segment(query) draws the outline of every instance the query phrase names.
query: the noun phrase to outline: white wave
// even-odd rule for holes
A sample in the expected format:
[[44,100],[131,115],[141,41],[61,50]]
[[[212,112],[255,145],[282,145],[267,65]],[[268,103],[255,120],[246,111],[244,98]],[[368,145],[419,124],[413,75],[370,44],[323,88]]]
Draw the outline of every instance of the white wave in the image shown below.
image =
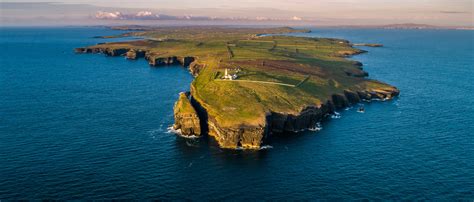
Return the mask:
[[165,133],[170,133],[168,134],[172,133],[184,138],[191,139],[197,139],[201,137],[199,136],[197,136],[193,135],[189,136],[182,135],[181,129],[177,129],[177,130],[172,127],[174,126],[171,126],[167,128],[167,132]]
[[[258,150],[262,150],[271,149],[274,147],[270,145],[265,145],[261,146]],[[248,150],[243,147],[239,146],[240,147],[236,147],[235,150],[239,150],[241,151]],[[248,149],[251,151],[253,150]]]
[[265,145],[261,146],[259,150],[273,149],[273,146],[269,145]]
[[340,113],[337,112],[333,112],[335,113],[331,115],[331,118],[336,119],[340,119],[341,117]]
[[319,123],[315,123],[317,124],[312,128],[307,129],[310,131],[319,131],[323,129],[321,125],[321,123],[317,122]]
[[179,134],[181,137],[189,139],[197,139],[201,137],[199,136],[192,135],[190,136],[184,136],[180,134]]
[[170,126],[167,128],[167,132],[165,133],[172,133],[176,134],[181,135],[181,129],[177,129],[176,131],[173,127],[174,126]]

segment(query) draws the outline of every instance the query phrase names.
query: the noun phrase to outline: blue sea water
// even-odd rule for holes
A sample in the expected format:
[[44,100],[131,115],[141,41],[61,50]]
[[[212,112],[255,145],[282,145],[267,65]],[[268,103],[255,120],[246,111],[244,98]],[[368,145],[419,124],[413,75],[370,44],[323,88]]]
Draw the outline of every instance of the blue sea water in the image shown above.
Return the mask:
[[120,57],[107,57],[91,54],[79,55],[73,54],[73,48],[117,39],[97,39],[92,36],[116,34],[120,32],[99,28],[0,28],[0,182],[0,199],[212,199],[216,200],[273,199],[439,199],[444,200],[461,199],[473,201],[474,197],[474,58],[474,32],[455,30],[400,30],[314,29],[312,33],[297,35],[343,38],[356,42],[383,43],[383,48],[362,48],[370,52],[353,58],[363,63],[371,78],[382,80],[398,87],[401,91],[400,97],[394,101],[365,103],[366,112],[362,114],[353,109],[341,110],[342,117],[324,122],[322,131],[271,137],[268,143],[272,148],[259,151],[231,151],[219,149],[212,139],[187,140],[169,133],[167,129],[173,122],[172,107],[180,92],[188,89],[192,78],[186,69],[178,66],[150,68],[144,60],[128,61]]

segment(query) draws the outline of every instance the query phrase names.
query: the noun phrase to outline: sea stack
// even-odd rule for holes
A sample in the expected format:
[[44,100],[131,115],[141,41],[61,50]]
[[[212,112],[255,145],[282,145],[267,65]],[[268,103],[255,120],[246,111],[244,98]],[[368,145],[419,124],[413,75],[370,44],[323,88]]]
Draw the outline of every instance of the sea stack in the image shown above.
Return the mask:
[[196,111],[192,105],[189,99],[189,93],[181,92],[179,98],[174,107],[174,113],[175,123],[172,127],[176,130],[180,130],[181,135],[189,137],[194,136],[200,136],[201,132],[200,121]]

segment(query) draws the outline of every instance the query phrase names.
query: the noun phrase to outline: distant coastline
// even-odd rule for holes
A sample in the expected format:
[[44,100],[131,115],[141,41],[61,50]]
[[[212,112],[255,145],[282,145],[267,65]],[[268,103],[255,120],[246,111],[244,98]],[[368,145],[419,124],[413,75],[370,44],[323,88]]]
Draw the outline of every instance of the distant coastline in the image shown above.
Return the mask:
[[377,25],[345,25],[323,26],[315,26],[317,27],[338,28],[345,28],[366,29],[422,29],[443,30],[474,30],[474,26],[438,26],[426,24],[405,23],[403,24],[399,24]]
[[[0,25],[0,28],[17,27],[76,27],[76,28],[80,27],[103,28],[124,31],[145,31],[156,28],[163,27],[180,27],[184,26],[193,27],[211,26],[220,27],[240,27],[253,28],[260,27],[275,28],[282,27],[283,25],[291,27],[302,27],[325,28],[357,29],[382,29],[405,30],[474,30],[474,26],[441,26],[426,24],[407,23],[395,24],[367,25],[346,25],[342,24],[338,25],[323,25],[313,21],[275,21],[239,20],[234,20],[190,21],[162,20],[154,20],[152,21],[118,21],[106,24],[58,25],[44,25],[38,24],[32,25],[4,24]],[[211,21],[214,25],[208,25]]]
[[[426,24],[407,23],[395,24],[369,25],[318,25],[313,22],[309,21],[305,21],[300,24],[293,25],[296,23],[294,22],[288,22],[288,26],[301,26],[305,27],[326,28],[336,28],[359,29],[387,29],[412,30],[414,29],[419,30],[474,30],[474,26],[441,26]],[[166,26],[167,27],[179,27],[179,25],[172,26],[170,25],[155,25],[129,24],[122,24],[124,25],[112,26],[102,25],[88,26],[91,27],[100,27],[117,30],[126,31],[144,31],[153,30],[154,28]],[[262,27],[261,22],[253,21],[248,21],[247,24],[243,23],[233,24],[226,25],[225,27],[232,27],[236,26],[241,27],[252,27],[257,26]],[[281,24],[275,25],[269,24],[266,26],[273,27],[281,27]],[[195,26],[202,27],[198,24],[189,26]],[[221,25],[214,25],[217,27],[224,27]],[[258,24],[252,24],[256,22]]]

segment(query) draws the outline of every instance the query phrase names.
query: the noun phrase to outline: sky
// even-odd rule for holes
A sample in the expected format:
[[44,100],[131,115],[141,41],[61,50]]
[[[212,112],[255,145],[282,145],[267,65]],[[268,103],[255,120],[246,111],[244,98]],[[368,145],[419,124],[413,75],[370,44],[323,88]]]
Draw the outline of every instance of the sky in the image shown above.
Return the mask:
[[[179,20],[184,16],[204,16],[200,20],[212,19],[216,22],[222,23],[240,21],[249,21],[255,23],[292,23],[314,25],[374,25],[408,23],[414,23],[447,26],[473,26],[474,20],[473,12],[474,8],[474,0],[99,0],[0,0],[0,25],[79,25],[156,23],[164,20],[163,15],[174,16]],[[179,22],[188,23],[197,22],[198,20],[191,21],[182,20]]]

